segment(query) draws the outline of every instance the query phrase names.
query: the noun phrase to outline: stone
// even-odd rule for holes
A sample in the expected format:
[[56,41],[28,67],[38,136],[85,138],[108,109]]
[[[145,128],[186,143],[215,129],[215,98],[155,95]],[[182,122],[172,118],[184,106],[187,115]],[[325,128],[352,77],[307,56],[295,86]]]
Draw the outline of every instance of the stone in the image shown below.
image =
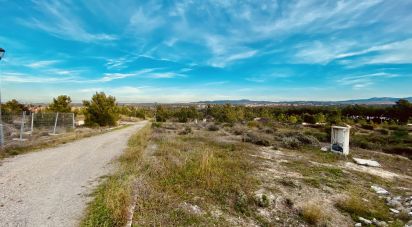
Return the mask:
[[399,214],[399,210],[393,209],[394,208],[389,208],[390,211],[396,214]]
[[372,188],[370,189],[373,189],[377,194],[381,194],[384,195],[389,194],[389,192],[383,188],[375,185],[374,185],[370,187]]
[[372,223],[372,221],[364,218],[362,217],[358,217],[359,221],[367,225],[371,225]]
[[378,221],[376,224],[376,226],[381,227],[386,227],[389,225],[384,221]]
[[329,149],[326,145],[325,147],[322,147],[321,150],[324,151],[329,151]]
[[391,207],[398,208],[396,209],[402,208],[402,204],[398,201],[393,199],[391,200],[386,204]]
[[359,165],[369,166],[372,167],[381,167],[381,166],[377,161],[365,159],[355,158],[353,158],[354,162]]
[[362,223],[357,223],[356,222],[355,227],[361,227],[362,225]]
[[407,213],[410,214],[408,215],[412,217],[412,212]]

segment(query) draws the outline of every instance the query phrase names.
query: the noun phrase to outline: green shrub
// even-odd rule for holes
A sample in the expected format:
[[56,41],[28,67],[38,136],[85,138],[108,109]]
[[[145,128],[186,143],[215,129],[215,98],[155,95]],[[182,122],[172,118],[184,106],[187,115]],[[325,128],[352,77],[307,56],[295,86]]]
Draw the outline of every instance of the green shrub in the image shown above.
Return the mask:
[[412,147],[409,147],[404,145],[398,144],[399,145],[388,146],[383,149],[384,152],[387,153],[401,155],[409,158],[412,159]]
[[213,124],[209,126],[208,125],[208,130],[211,131],[218,131],[219,129],[219,127],[217,125]]
[[297,149],[301,148],[303,144],[295,137],[283,137],[282,140],[282,146],[288,148],[293,149]]
[[85,120],[86,125],[90,125],[89,126],[98,124],[100,126],[112,126],[116,125],[119,118],[119,113],[115,97],[111,96],[106,96],[106,94],[102,92],[94,94],[91,101],[83,101]]
[[246,142],[252,143],[254,144],[264,146],[270,146],[270,142],[268,138],[267,139],[264,135],[253,133],[248,133],[244,136],[243,141]]
[[370,124],[363,124],[362,123],[361,128],[368,130],[374,130],[374,125]]

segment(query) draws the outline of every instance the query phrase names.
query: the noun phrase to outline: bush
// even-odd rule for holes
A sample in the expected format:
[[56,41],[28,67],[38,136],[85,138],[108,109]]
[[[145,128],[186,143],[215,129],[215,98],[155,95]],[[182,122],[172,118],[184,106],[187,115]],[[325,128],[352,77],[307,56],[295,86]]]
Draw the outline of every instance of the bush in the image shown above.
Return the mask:
[[325,211],[322,207],[317,204],[313,203],[307,203],[301,208],[300,213],[304,220],[310,224],[315,225],[322,224],[326,224],[321,222],[326,222],[328,218],[324,212]]
[[314,136],[302,134],[300,133],[299,132],[296,136],[296,137],[302,144],[307,145],[315,146],[319,146],[320,144],[317,138],[314,137]]
[[396,145],[392,146],[388,146],[383,149],[384,152],[387,153],[400,155],[410,158],[408,159],[412,159],[412,147],[408,147],[403,145]]
[[106,96],[104,92],[97,93],[93,96],[91,101],[83,101],[83,106],[85,107],[84,111],[85,117],[85,124],[91,126],[91,125],[108,126],[112,126],[116,125],[119,118],[119,113],[115,97],[111,96]]
[[184,130],[179,132],[178,134],[181,135],[186,135],[192,133],[192,131],[191,127],[185,127],[185,129]]
[[243,139],[244,142],[247,142],[252,143],[257,145],[266,146],[270,146],[270,141],[262,135],[260,135],[253,133],[247,133]]
[[371,124],[363,124],[362,123],[361,128],[368,130],[374,130],[374,126]]
[[209,126],[208,129],[210,131],[218,131],[219,129],[219,127],[217,125],[213,124]]
[[294,149],[298,149],[302,147],[302,143],[295,137],[283,137],[282,140],[282,145],[287,148]]
[[385,135],[389,135],[389,131],[386,129],[379,129],[377,130],[380,134]]
[[300,133],[286,133],[282,139],[282,143],[284,147],[293,149],[297,149],[303,146],[303,145],[318,146],[320,145],[318,139],[313,136]]
[[236,135],[243,135],[246,131],[246,129],[242,127],[236,127],[233,129],[233,133]]

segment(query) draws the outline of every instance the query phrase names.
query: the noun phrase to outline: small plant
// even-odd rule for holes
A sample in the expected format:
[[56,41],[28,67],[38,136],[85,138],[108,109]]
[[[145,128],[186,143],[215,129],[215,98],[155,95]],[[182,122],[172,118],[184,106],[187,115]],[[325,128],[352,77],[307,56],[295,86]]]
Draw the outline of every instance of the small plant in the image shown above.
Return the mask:
[[314,225],[325,224],[325,223],[327,220],[328,219],[324,212],[324,211],[318,204],[312,203],[307,203],[301,208],[300,213],[300,214],[304,220],[310,224]]
[[218,131],[219,129],[219,127],[217,125],[213,124],[209,126],[208,129],[210,131]]
[[186,135],[192,133],[192,128],[190,127],[185,127],[185,129],[184,130],[179,132],[179,135]]
[[270,203],[270,200],[266,194],[262,194],[261,196],[257,196],[255,199],[255,203],[260,207],[269,207]]
[[283,137],[282,140],[282,146],[287,148],[294,149],[298,149],[302,147],[302,144],[297,138],[293,137]]
[[253,133],[248,133],[244,136],[243,141],[246,142],[252,143],[254,144],[264,146],[270,146],[270,141],[262,135],[260,135]]
[[247,213],[248,209],[248,199],[246,195],[243,191],[239,191],[237,196],[236,199],[235,206],[235,210],[242,213]]

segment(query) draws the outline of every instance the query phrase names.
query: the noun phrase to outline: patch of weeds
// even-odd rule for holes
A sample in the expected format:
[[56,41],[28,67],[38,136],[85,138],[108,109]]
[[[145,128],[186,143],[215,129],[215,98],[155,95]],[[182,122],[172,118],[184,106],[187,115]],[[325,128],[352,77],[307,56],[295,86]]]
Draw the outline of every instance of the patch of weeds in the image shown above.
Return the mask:
[[270,200],[266,194],[263,194],[259,197],[261,198],[255,198],[255,200],[256,204],[260,207],[269,207],[270,203]]
[[359,216],[369,219],[375,218],[379,220],[383,220],[385,221],[390,220],[390,216],[389,209],[383,200],[379,198],[375,195],[370,192],[365,191],[359,188],[355,189],[351,189],[349,192],[349,197],[338,201],[336,205],[338,209],[351,215],[352,219],[356,221]]
[[211,131],[218,131],[219,129],[219,127],[217,125],[213,124],[209,126],[208,125],[208,130]]
[[268,138],[264,135],[253,133],[248,133],[244,136],[243,141],[246,142],[247,142],[262,146],[270,146],[270,142]]
[[314,225],[326,225],[326,223],[329,218],[325,213],[325,209],[324,209],[319,205],[315,203],[307,203],[302,206],[302,207],[299,212],[303,219],[308,223]]
[[128,147],[124,153],[119,157],[118,162],[119,166],[115,173],[107,178],[98,188],[94,193],[94,199],[88,206],[86,215],[80,225],[83,226],[122,226],[125,224],[128,213],[128,207],[132,200],[132,186],[135,178],[140,167],[139,163],[141,159],[141,155],[147,144],[150,138],[151,132],[151,126],[147,125],[130,138],[128,143]]
[[334,188],[342,188],[350,182],[350,180],[346,178],[341,169],[337,168],[319,165],[312,165],[311,163],[301,160],[297,161],[282,163],[282,165],[286,166],[300,173],[305,177],[304,181],[308,184],[314,187],[319,188],[324,185]]

